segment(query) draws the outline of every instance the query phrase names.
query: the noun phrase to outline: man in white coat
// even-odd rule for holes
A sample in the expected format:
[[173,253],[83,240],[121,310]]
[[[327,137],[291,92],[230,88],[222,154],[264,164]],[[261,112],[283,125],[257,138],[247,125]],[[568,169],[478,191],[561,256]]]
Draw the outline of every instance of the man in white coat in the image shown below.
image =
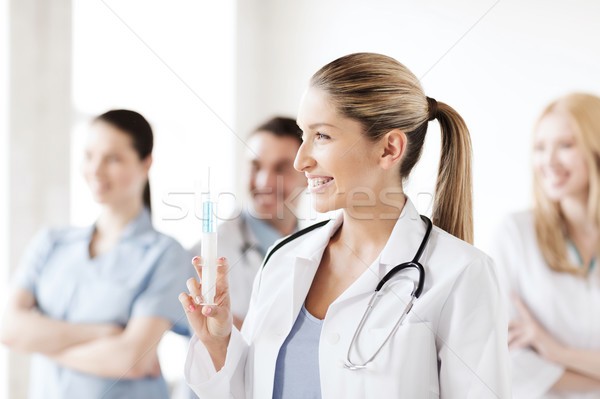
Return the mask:
[[[247,311],[252,289],[253,280],[269,247],[277,240],[297,230],[298,221],[296,214],[297,204],[306,187],[306,179],[303,173],[296,171],[293,165],[296,154],[302,142],[302,132],[292,118],[275,117],[258,126],[247,139],[249,164],[249,181],[248,188],[250,201],[240,214],[220,224],[218,230],[218,256],[226,257],[230,263],[229,283],[231,295],[231,308],[234,318],[234,324],[240,329]],[[191,250],[195,256],[201,253],[201,244],[199,241]]]

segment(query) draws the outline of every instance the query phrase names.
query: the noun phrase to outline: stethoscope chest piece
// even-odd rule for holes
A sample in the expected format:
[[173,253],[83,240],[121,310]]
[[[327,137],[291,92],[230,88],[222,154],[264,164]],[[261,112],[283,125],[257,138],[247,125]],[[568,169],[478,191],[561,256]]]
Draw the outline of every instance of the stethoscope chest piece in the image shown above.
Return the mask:
[[[423,290],[425,279],[425,272],[423,267],[419,261],[424,250],[428,242],[432,226],[431,220],[424,216],[420,216],[427,225],[427,230],[419,248],[413,260],[396,266],[389,271],[379,282],[368,303],[365,311],[354,334],[349,346],[346,359],[344,363],[344,367],[349,370],[359,370],[367,368],[367,365],[372,362],[395,333],[406,318],[412,308],[415,301],[421,294]],[[413,268],[417,270],[419,274],[418,280],[413,283],[413,288],[408,302],[399,318],[390,331],[390,332],[372,356],[362,363],[354,363],[351,359],[352,350],[368,318],[383,292],[386,285],[397,273],[408,268]]]

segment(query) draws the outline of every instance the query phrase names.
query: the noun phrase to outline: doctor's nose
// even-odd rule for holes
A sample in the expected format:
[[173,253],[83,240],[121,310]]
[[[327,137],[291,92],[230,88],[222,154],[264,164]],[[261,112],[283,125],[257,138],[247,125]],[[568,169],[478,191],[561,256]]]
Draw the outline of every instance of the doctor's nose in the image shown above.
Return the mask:
[[296,157],[294,161],[294,168],[300,172],[304,172],[311,168],[315,166],[316,162],[312,157],[310,153],[310,146],[305,142],[303,142],[298,151]]
[[104,174],[104,166],[102,161],[101,160],[91,159],[86,159],[84,162],[83,166],[83,170],[84,174],[90,177],[96,177],[100,176]]
[[560,164],[558,154],[557,148],[555,147],[549,147],[544,155],[544,161],[547,166],[556,166]]

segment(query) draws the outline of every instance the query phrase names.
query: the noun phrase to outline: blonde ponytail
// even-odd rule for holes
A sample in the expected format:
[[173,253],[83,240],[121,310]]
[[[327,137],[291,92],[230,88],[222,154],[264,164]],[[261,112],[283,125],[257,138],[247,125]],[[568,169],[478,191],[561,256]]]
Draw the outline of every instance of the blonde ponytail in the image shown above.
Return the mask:
[[420,157],[423,148],[429,120],[438,119],[442,133],[442,150],[434,199],[433,220],[434,224],[459,238],[472,243],[473,237],[471,160],[471,144],[468,130],[462,118],[449,106],[426,97],[418,79],[402,64],[390,57],[373,53],[356,53],[339,58],[326,65],[314,74],[311,80],[311,86],[324,90],[330,96],[340,113],[361,123],[365,131],[365,135],[375,142],[395,128],[401,130],[407,135],[408,144],[400,166],[400,179],[407,178]]
[[440,125],[442,144],[434,201],[432,218],[434,224],[451,234],[469,243],[473,243],[472,188],[471,155],[472,151],[470,135],[464,120],[454,109],[444,103],[437,103],[436,118]]

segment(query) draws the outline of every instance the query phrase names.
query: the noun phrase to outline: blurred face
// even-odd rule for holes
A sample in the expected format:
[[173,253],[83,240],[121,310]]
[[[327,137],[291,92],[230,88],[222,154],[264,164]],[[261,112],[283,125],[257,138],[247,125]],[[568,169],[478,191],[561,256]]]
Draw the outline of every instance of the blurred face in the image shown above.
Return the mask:
[[273,219],[281,214],[281,210],[287,211],[286,206],[291,204],[292,206],[296,205],[301,193],[306,188],[306,182],[303,175],[294,170],[293,164],[299,145],[297,140],[291,137],[279,137],[269,132],[259,132],[253,134],[248,141],[251,170],[249,186],[254,211],[266,219]]
[[359,122],[339,115],[326,92],[320,89],[309,88],[302,100],[298,116],[298,124],[303,132],[303,141],[294,164],[295,168],[305,174],[315,210],[322,212],[348,207],[348,201],[354,198],[357,192],[377,192],[380,176],[374,172],[377,164],[378,155],[376,148],[363,133],[363,127]]
[[551,200],[560,201],[568,197],[587,198],[589,183],[589,172],[580,145],[577,141],[569,119],[559,113],[551,113],[542,118],[535,132],[533,157],[534,173],[539,180],[546,194]]
[[102,204],[114,206],[132,201],[137,201],[141,199],[151,162],[151,156],[142,161],[133,147],[131,137],[110,124],[102,121],[98,121],[92,124],[86,141],[85,156],[82,167],[84,177],[88,184],[95,200]]

